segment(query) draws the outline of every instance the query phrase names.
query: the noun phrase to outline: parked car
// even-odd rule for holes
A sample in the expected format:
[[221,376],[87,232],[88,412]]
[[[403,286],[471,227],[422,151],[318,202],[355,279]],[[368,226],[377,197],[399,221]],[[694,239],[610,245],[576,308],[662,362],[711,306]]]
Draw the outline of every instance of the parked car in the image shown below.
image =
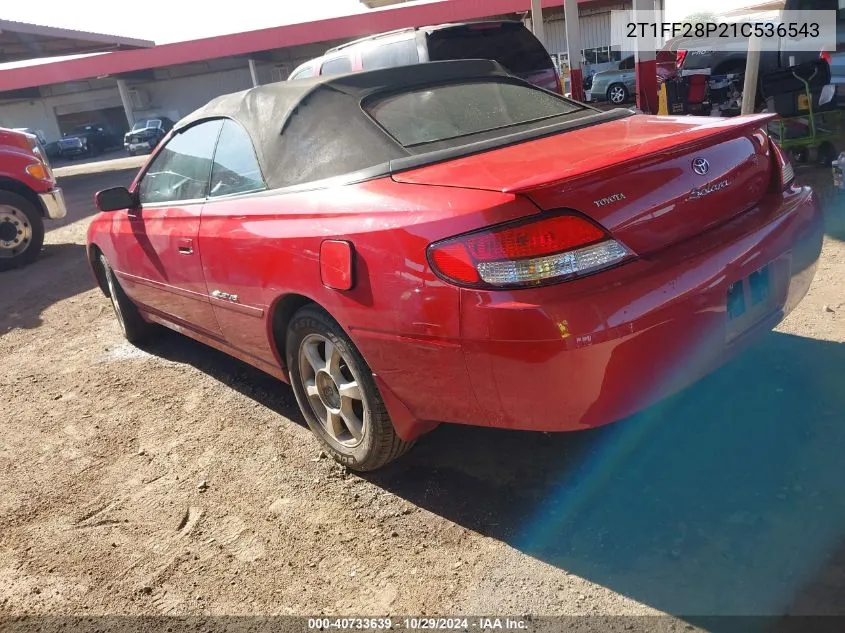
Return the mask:
[[34,261],[40,252],[44,238],[44,219],[61,219],[67,214],[62,190],[56,186],[56,181],[35,135],[0,127],[0,272],[23,266]]
[[585,93],[585,98],[587,102],[607,101],[615,105],[620,105],[632,100],[636,93],[636,80],[634,70],[634,56],[628,56],[621,61],[616,70],[604,70],[593,75],[590,90]]
[[355,470],[375,470],[406,452],[417,437],[443,422],[546,431],[573,431],[607,424],[648,406],[722,364],[780,321],[803,297],[812,281],[823,238],[822,214],[811,188],[794,184],[792,166],[764,131],[772,114],[726,119],[643,116],[624,108],[603,112],[535,87],[489,60],[470,60],[427,64],[267,85],[215,99],[177,124],[128,188],[111,188],[97,193],[98,213],[88,231],[88,259],[127,339],[136,342],[151,334],[151,323],[168,326],[290,382],[307,423],[333,458]]
[[137,120],[130,131],[125,134],[123,143],[126,150],[129,154],[134,156],[139,153],[150,153],[174,126],[173,121],[166,117],[157,117],[157,118]]
[[378,69],[427,62],[466,59],[489,59],[497,61],[513,74],[541,87],[559,93],[563,92],[560,77],[549,54],[540,42],[521,21],[497,21],[449,24],[405,29],[366,37],[328,50],[323,56],[301,64],[291,73],[289,80],[315,76],[333,75],[357,71]]
[[107,126],[97,123],[91,123],[78,126],[71,132],[65,133],[59,141],[60,155],[64,158],[73,158],[79,156],[95,156],[121,144],[117,137]]

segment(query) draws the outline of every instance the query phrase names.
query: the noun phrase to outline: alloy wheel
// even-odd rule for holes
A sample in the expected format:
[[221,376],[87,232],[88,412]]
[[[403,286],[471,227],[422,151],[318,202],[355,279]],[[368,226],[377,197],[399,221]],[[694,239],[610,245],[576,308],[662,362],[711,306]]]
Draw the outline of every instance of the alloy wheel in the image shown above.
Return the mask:
[[18,256],[28,249],[32,240],[33,234],[32,227],[26,215],[17,208],[6,205],[0,205],[0,258],[10,258]]
[[615,104],[620,104],[624,102],[625,98],[625,91],[623,87],[619,86],[614,86],[610,88],[609,93],[610,101]]
[[300,378],[311,408],[329,436],[340,445],[351,449],[360,444],[366,432],[369,418],[366,414],[362,391],[352,371],[350,361],[333,342],[323,335],[312,333],[305,337],[300,344],[299,355]]

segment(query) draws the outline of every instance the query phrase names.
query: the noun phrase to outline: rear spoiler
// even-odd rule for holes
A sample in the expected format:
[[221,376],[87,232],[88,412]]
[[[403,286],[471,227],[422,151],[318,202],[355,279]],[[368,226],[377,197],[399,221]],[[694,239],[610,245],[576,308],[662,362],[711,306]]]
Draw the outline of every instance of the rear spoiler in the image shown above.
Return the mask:
[[[559,177],[552,181],[546,180],[541,176],[513,184],[504,189],[503,192],[517,194],[543,187],[551,187],[565,184],[569,186],[581,178],[593,178],[602,172],[618,169],[622,165],[649,159],[656,163],[663,161],[666,153],[679,153],[694,150],[697,146],[708,145],[735,136],[738,131],[761,128],[778,116],[773,113],[763,113],[739,117],[719,119],[712,122],[708,119],[706,124],[673,135],[657,137],[632,148],[627,148],[624,154],[618,156],[604,154],[562,169]],[[687,120],[691,117],[679,117]]]

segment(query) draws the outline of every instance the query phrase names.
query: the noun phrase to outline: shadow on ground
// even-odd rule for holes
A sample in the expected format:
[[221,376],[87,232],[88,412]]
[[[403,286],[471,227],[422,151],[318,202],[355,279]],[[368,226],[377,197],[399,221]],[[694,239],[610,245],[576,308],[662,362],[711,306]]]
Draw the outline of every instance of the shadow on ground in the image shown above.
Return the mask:
[[159,327],[154,335],[140,346],[144,351],[170,361],[188,364],[288,419],[303,426],[307,426],[300,412],[291,388],[277,379],[253,367],[219,351],[165,328]]
[[38,259],[28,267],[0,272],[0,337],[15,328],[30,329],[40,326],[42,322],[41,314],[53,304],[86,291],[94,287],[94,279],[88,267],[84,246],[77,244],[57,244],[45,246]]
[[[576,434],[539,434],[445,425],[422,439],[410,454],[367,479],[389,491],[469,529],[500,540],[529,555],[653,607],[714,630],[758,630],[773,620],[710,620],[695,616],[801,613],[845,613],[842,597],[842,546],[845,541],[845,457],[845,393],[841,379],[845,356],[844,345],[773,332],[734,362],[684,392],[639,415],[602,429]],[[303,424],[291,390],[261,372],[182,337],[168,333],[147,347],[148,352],[192,365],[281,414]]]
[[[808,583],[814,583],[845,537],[845,458],[845,391],[842,387],[845,345],[774,332],[734,362],[683,393],[619,424],[579,435],[518,434],[448,426],[425,438],[410,456],[373,480],[396,494],[471,529],[502,540],[525,553],[660,610],[681,616],[785,613]],[[837,610],[836,604],[812,604],[812,597],[801,609],[813,613]]]

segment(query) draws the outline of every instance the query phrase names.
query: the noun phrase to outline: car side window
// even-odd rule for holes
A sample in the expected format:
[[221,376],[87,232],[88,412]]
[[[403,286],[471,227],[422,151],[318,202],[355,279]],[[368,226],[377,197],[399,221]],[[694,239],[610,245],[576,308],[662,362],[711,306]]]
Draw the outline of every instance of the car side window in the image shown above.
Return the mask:
[[415,39],[408,39],[394,42],[376,44],[363,52],[362,57],[362,66],[364,70],[370,70],[416,64],[420,62]]
[[201,199],[208,195],[213,150],[224,121],[217,119],[195,125],[174,136],[154,159],[139,183],[139,196],[141,204],[145,204]]
[[352,67],[351,60],[347,55],[333,59],[324,62],[321,69],[321,75],[334,75],[352,72]]
[[216,197],[262,190],[265,186],[261,172],[252,143],[246,131],[238,124],[230,120],[226,120],[221,131],[214,158],[212,169],[210,192],[210,197]]
[[290,80],[294,80],[303,78],[307,78],[313,76],[313,68],[310,66],[303,68],[297,72],[297,73],[290,77]]

